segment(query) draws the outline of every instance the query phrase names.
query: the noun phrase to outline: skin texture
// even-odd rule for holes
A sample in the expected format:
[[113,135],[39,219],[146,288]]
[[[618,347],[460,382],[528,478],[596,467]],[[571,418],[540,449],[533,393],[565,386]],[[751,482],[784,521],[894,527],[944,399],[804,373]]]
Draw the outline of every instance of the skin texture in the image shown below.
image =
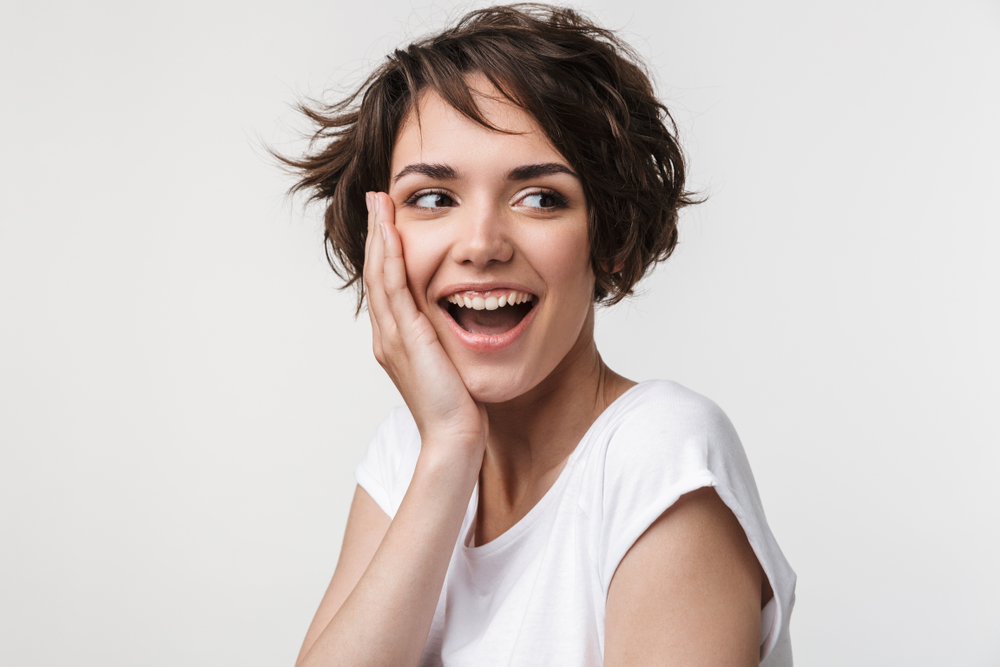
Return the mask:
[[[442,345],[474,400],[493,405],[521,397],[544,380],[559,382],[562,373],[552,373],[580,338],[586,321],[593,311],[594,277],[590,269],[586,202],[580,181],[569,173],[556,173],[527,180],[507,180],[511,170],[524,165],[557,164],[572,172],[569,165],[542,135],[533,120],[517,108],[505,103],[481,100],[500,126],[520,134],[506,135],[487,131],[465,118],[435,95],[424,95],[419,128],[413,115],[403,127],[393,154],[390,173],[396,175],[412,164],[446,165],[454,170],[456,178],[438,178],[413,172],[395,180],[389,190],[396,213],[395,224],[403,243],[408,284],[418,309],[427,315]],[[533,324],[518,344],[500,352],[471,352],[451,334],[437,300],[454,286],[468,284],[515,284],[539,297]],[[445,193],[451,205],[428,209],[405,204],[408,198],[423,192]],[[542,188],[557,192],[568,200],[565,209],[539,206]],[[429,195],[419,203],[435,203]]]
[[[298,665],[416,665],[423,650],[452,550],[475,483],[480,484],[475,543],[488,543],[520,520],[551,487],[573,449],[599,414],[634,383],[613,373],[602,363],[593,338],[593,274],[590,267],[586,203],[581,184],[530,116],[505,102],[480,78],[471,78],[487,118],[513,134],[495,133],[461,116],[432,92],[421,97],[419,123],[412,114],[402,128],[392,158],[389,193],[368,193],[369,229],[365,275],[374,354],[406,401],[421,433],[421,451],[410,486],[392,522],[362,488],[357,489],[336,571],[302,646]],[[608,592],[606,664],[756,664],[760,601],[760,570],[737,523],[713,492],[687,498],[659,519],[624,558]],[[462,341],[440,301],[455,290],[513,286],[533,295],[534,306],[521,335],[501,350],[472,349]],[[527,176],[525,166],[550,165]]]
[[759,642],[762,575],[756,559],[737,520],[710,487],[684,495],[639,538],[618,567],[611,584],[607,600],[605,628],[605,665],[675,664],[690,667],[757,665],[759,661]]

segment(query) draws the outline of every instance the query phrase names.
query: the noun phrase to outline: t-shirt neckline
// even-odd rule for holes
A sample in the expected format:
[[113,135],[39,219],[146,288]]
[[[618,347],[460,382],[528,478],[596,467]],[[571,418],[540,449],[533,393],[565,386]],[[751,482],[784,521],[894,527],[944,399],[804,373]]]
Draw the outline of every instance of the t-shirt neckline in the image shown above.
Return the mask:
[[635,384],[610,403],[598,416],[590,426],[567,458],[566,462],[556,480],[528,513],[506,531],[486,544],[475,546],[468,546],[474,539],[477,515],[479,486],[478,480],[475,486],[467,508],[466,521],[467,527],[462,531],[460,545],[465,556],[470,559],[478,559],[485,558],[504,550],[516,542],[542,517],[560,494],[570,476],[576,460],[586,450],[589,443],[608,420],[612,419],[625,403],[626,398],[638,392],[639,388],[647,385],[653,381],[647,380]]

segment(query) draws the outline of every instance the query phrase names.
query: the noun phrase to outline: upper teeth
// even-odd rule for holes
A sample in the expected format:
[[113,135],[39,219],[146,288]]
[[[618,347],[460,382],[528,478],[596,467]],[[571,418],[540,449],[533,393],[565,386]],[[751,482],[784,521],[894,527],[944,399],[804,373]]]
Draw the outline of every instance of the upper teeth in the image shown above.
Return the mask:
[[498,297],[492,295],[487,297],[462,295],[463,294],[453,294],[447,297],[446,300],[461,307],[471,308],[477,310],[493,310],[506,305],[513,305],[529,301],[533,298],[530,294],[516,291],[511,291]]

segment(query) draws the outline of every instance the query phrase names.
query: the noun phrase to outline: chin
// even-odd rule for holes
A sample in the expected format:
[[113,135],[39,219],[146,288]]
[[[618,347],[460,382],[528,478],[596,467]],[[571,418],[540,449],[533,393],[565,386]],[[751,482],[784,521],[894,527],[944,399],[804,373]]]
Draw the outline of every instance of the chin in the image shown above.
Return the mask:
[[514,374],[496,369],[483,369],[479,368],[468,372],[459,372],[471,396],[477,403],[488,404],[494,404],[503,403],[514,399],[524,394],[531,388],[524,379]]

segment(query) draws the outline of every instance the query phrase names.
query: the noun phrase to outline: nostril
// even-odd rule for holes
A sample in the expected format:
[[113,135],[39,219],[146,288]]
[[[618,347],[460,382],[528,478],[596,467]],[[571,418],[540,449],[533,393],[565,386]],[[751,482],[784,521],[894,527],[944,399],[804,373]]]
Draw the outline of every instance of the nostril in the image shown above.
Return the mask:
[[496,262],[503,263],[511,260],[514,253],[513,245],[491,225],[490,224],[475,225],[461,241],[455,244],[453,257],[456,262],[471,264],[478,267],[483,267]]

